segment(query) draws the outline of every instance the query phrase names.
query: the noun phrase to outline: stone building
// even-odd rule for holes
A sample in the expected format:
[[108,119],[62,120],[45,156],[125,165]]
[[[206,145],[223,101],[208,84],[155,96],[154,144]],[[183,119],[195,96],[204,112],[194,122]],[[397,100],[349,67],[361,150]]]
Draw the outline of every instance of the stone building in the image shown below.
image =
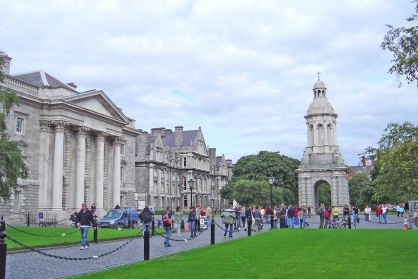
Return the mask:
[[[198,205],[204,206],[211,205],[215,208],[223,208],[226,201],[221,200],[219,192],[226,184],[232,175],[232,160],[225,160],[224,155],[216,157],[216,148],[207,148],[201,129],[184,131],[182,126],[176,126],[174,133],[171,129],[159,128],[153,128],[150,133],[143,131],[138,138],[137,149],[137,158],[136,162],[139,200],[143,202],[140,206],[147,204],[154,206],[159,209],[169,206],[174,207],[179,205],[185,208]],[[190,190],[188,180],[194,180],[194,188]]]
[[76,91],[77,86],[72,83],[64,83],[43,71],[37,71],[11,75],[10,70],[11,57],[0,53],[6,60],[2,70],[6,76],[0,86],[17,93],[21,104],[12,110],[8,117],[8,130],[11,139],[18,142],[21,150],[27,157],[27,163],[29,174],[27,179],[18,181],[18,185],[9,200],[0,203],[0,213],[12,222],[22,222],[29,213],[44,212],[59,221],[68,219],[70,212],[78,211],[83,203],[96,204],[96,212],[100,216],[117,204],[126,207],[137,207],[145,204],[145,200],[159,208],[166,205],[183,204],[190,198],[184,189],[184,179],[195,179],[197,188],[193,193],[202,205],[213,199],[213,203],[220,205],[219,190],[232,174],[232,162],[221,156],[216,157],[216,150],[207,148],[200,128],[196,131],[177,131],[171,135],[169,130],[153,129],[150,135],[135,128],[135,120],[127,117],[102,90]]
[[319,77],[313,88],[314,98],[308,109],[305,117],[307,130],[307,146],[304,151],[300,166],[297,170],[298,174],[299,204],[312,205],[310,206],[317,207],[319,203],[318,192],[318,188],[321,183],[325,182],[329,184],[331,189],[331,205],[337,206],[341,212],[344,205],[349,203],[349,192],[347,176],[348,168],[344,163],[337,144],[336,120],[337,116],[332,106],[327,99],[327,89]]

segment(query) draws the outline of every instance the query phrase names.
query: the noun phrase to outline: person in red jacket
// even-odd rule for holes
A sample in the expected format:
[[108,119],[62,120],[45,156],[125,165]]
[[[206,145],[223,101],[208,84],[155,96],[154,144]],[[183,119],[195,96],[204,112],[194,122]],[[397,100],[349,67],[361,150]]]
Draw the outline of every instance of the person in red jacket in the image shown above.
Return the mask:
[[376,214],[378,218],[378,222],[381,223],[381,219],[382,215],[383,212],[382,207],[380,204],[376,209]]

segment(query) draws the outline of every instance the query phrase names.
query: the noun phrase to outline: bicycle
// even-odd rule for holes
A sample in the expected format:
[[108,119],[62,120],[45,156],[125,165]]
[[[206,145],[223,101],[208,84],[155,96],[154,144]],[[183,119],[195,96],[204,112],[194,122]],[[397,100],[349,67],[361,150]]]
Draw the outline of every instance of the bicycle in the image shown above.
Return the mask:
[[338,229],[341,227],[341,223],[339,218],[338,217],[333,221],[331,221],[329,228]]
[[[348,227],[348,219],[343,219],[343,221],[340,226],[342,228],[347,229]],[[356,229],[356,222],[351,222],[351,228],[355,227],[353,228]]]
[[56,222],[48,221],[40,220],[39,223],[39,227],[49,227],[53,226],[56,227]]

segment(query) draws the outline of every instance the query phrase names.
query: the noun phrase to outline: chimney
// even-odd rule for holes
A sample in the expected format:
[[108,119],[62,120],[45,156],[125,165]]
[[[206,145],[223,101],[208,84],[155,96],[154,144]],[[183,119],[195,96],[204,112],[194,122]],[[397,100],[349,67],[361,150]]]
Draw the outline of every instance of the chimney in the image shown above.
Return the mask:
[[183,144],[183,126],[176,126],[175,129],[175,146],[182,146]]
[[366,157],[364,156],[362,156],[362,163],[363,167],[366,167]]
[[0,51],[0,55],[3,59],[3,64],[0,69],[4,74],[10,74],[10,63],[12,59],[4,52]]
[[66,84],[73,88],[75,89],[78,87],[72,82]]

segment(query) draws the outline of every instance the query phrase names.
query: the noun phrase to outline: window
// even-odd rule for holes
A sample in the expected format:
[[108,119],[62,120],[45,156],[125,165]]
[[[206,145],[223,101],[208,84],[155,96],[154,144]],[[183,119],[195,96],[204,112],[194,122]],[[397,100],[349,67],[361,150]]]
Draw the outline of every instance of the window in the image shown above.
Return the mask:
[[13,210],[15,211],[19,211],[20,207],[19,209],[20,203],[20,193],[19,191],[15,191],[14,194],[14,199]]
[[122,143],[120,146],[120,153],[121,155],[125,155],[125,144]]
[[186,167],[186,157],[184,157],[183,160],[183,166]]
[[125,169],[126,168],[122,167],[120,169],[120,182],[123,184],[125,181]]
[[24,134],[24,118],[18,117],[16,119],[16,128],[15,130],[17,134]]
[[188,202],[187,197],[184,197],[183,202],[183,206],[187,208],[188,206]]

